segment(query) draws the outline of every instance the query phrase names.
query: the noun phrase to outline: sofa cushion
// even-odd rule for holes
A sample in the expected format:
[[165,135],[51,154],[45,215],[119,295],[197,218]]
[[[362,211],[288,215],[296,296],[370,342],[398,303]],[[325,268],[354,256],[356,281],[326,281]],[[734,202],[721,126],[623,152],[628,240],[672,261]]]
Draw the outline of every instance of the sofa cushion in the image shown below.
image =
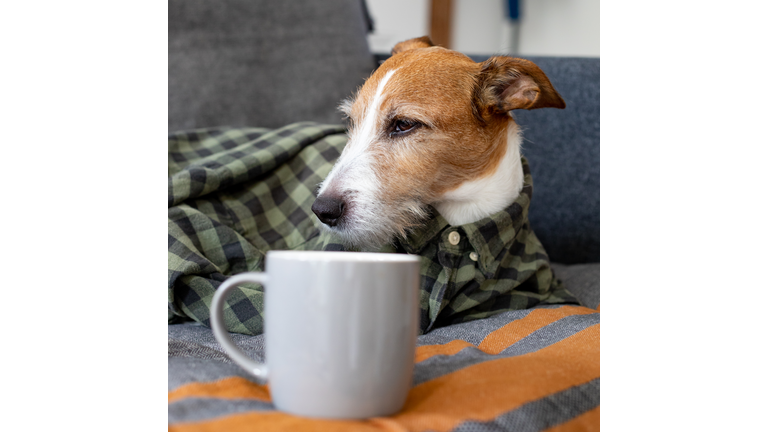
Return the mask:
[[341,100],[349,96],[364,80],[374,67],[374,60],[368,49],[366,38],[367,25],[360,0],[297,1],[245,0],[224,0],[213,2],[198,0],[169,0],[169,131],[214,126],[245,126],[278,127],[298,121],[315,121],[323,123],[341,123],[341,114],[335,110]]
[[594,263],[567,265],[559,263],[551,263],[552,268],[556,277],[562,280],[566,288],[585,306],[592,308],[597,308],[600,303],[600,263]]

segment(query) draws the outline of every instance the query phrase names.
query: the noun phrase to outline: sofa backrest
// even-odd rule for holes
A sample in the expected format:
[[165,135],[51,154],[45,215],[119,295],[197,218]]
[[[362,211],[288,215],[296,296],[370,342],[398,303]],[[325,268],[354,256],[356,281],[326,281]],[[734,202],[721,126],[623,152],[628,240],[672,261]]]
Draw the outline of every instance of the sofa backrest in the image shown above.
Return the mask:
[[236,126],[280,127],[293,122],[310,120],[326,123],[341,123],[341,116],[335,108],[360,85],[376,65],[365,41],[368,28],[361,0],[216,0],[169,0],[169,131],[225,125]]
[[514,116],[523,129],[523,154],[529,161],[534,183],[533,198],[529,215],[533,230],[544,245],[552,261],[564,263],[600,262],[600,58],[575,58],[533,57],[523,56],[538,65],[547,75],[566,102],[566,108],[562,110],[556,109],[516,110]]

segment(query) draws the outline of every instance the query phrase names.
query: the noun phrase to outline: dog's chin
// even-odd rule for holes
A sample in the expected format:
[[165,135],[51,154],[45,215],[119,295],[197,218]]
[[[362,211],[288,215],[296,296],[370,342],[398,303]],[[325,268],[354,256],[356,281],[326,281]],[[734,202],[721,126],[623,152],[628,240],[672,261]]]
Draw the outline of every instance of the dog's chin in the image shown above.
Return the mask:
[[398,239],[405,239],[409,233],[423,224],[430,214],[427,208],[419,204],[406,204],[395,208],[391,208],[386,211],[379,209],[362,209],[358,206],[352,211],[342,217],[334,227],[322,224],[323,229],[334,234],[345,248],[364,251],[376,251],[387,245],[391,245]]

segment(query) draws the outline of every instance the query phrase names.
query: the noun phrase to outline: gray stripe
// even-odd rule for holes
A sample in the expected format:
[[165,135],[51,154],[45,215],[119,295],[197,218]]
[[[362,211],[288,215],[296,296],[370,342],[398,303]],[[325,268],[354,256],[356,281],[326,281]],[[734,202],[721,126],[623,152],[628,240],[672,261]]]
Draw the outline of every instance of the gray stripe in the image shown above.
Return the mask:
[[508,311],[487,318],[453,325],[436,329],[418,338],[417,346],[444,344],[459,339],[470,343],[477,346],[487,335],[509,323],[523,318],[531,312],[531,309],[525,310]]
[[503,414],[488,422],[481,422],[471,421],[462,423],[450,432],[494,432],[499,431],[536,432],[544,430],[563,423],[599,406],[600,402],[600,377],[587,383],[573,387],[538,400],[526,404],[518,408]]
[[[190,357],[204,359],[220,360],[226,362],[232,362],[215,339],[211,329],[197,323],[183,323],[185,324],[168,325],[168,357]],[[234,333],[230,333],[230,337],[243,351],[256,361],[264,361],[264,335],[251,336]]]
[[222,416],[254,411],[271,411],[275,409],[272,403],[255,400],[236,399],[196,398],[186,398],[168,405],[168,423],[197,422],[211,419]]
[[558,309],[564,307],[583,307],[578,305],[572,304],[541,304],[533,307],[532,309]]
[[204,382],[214,382],[225,378],[236,377],[240,377],[256,383],[256,379],[247,372],[237,365],[214,360],[178,357],[172,357],[168,359],[168,386],[169,392],[174,390],[185,384]]
[[439,377],[482,362],[521,355],[533,352],[551,345],[577,333],[582,330],[595,324],[599,323],[599,312],[595,314],[568,316],[539,329],[509,347],[497,355],[488,354],[475,347],[467,347],[453,355],[436,355],[415,365],[414,373],[414,386]]
[[[196,323],[168,325],[168,370],[169,392],[182,385],[194,382],[206,382],[215,381],[233,376],[238,376],[254,381],[253,377],[232,362],[215,339],[211,329]],[[232,340],[247,354],[256,361],[264,361],[264,335],[252,336],[231,333]]]

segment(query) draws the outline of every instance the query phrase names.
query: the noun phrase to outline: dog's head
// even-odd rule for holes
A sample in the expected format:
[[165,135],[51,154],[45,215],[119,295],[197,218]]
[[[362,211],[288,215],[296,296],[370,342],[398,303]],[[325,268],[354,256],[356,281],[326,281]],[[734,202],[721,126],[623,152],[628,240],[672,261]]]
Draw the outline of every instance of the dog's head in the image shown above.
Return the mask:
[[404,236],[427,215],[427,205],[437,205],[450,193],[464,184],[493,174],[507,151],[507,137],[511,127],[516,127],[508,111],[548,107],[565,108],[565,103],[539,68],[528,60],[498,56],[477,64],[463,54],[433,45],[427,36],[399,43],[393,49],[392,56],[371,75],[353,98],[342,103],[341,109],[350,119],[349,141],[336,164],[321,186],[312,210],[327,227],[338,234],[346,244],[361,247],[374,248],[390,242],[397,236]]

